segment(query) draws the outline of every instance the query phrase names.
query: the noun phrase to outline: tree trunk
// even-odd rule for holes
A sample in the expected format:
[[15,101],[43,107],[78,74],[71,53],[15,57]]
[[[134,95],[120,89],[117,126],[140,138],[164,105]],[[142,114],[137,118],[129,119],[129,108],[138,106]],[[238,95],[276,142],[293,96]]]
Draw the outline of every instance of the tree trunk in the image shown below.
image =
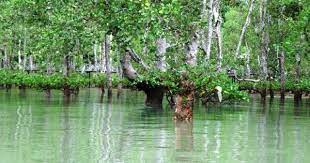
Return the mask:
[[4,68],[9,68],[9,58],[7,52],[7,48],[8,47],[4,46],[4,63],[3,64]]
[[267,58],[268,56],[269,46],[269,35],[268,28],[267,28],[269,23],[268,20],[266,22],[267,17],[266,8],[266,1],[268,0],[261,0],[260,9],[260,13],[261,21],[260,19],[261,37],[261,54],[260,58],[261,66],[261,79],[266,80],[268,77]]
[[108,96],[110,97],[112,94],[112,84],[111,69],[110,56],[111,40],[111,35],[106,34],[105,37],[105,60],[106,70],[107,80]]
[[165,89],[163,87],[157,86],[157,87],[145,89],[143,90],[146,94],[146,98],[145,102],[146,106],[152,107],[155,108],[162,108],[162,103],[164,95]]
[[285,96],[285,58],[284,51],[282,50],[279,57],[279,64],[280,80],[281,88],[280,92],[281,96],[281,100],[284,100]]
[[246,57],[245,70],[245,74],[246,78],[250,78],[251,76],[250,60],[250,50],[248,46],[247,47],[247,42],[246,44],[246,54],[245,59]]
[[19,70],[22,70],[23,69],[22,65],[22,61],[21,50],[21,40],[19,40],[18,51],[18,66]]
[[122,59],[121,60],[122,71],[125,77],[126,77],[131,80],[133,80],[137,77],[137,73],[130,62],[132,57],[131,58],[130,51],[128,50],[126,50],[124,55]]
[[102,73],[104,73],[106,71],[106,67],[105,62],[106,64],[105,57],[105,52],[106,54],[105,49],[105,42],[103,42],[100,49],[101,50],[100,55],[101,53],[100,67]]
[[93,46],[94,59],[94,63],[95,71],[98,71],[98,66],[97,53],[97,42],[96,40]]
[[248,12],[245,23],[243,26],[240,36],[238,44],[236,49],[236,53],[235,56],[238,57],[239,57],[240,53],[240,50],[244,36],[246,32],[246,30],[248,26],[250,23],[251,18],[251,14],[253,10],[254,2],[254,0],[251,0]]
[[[117,85],[117,97],[121,97],[120,96],[122,92],[122,84],[120,81]],[[121,78],[123,78],[122,73],[123,75],[121,65],[118,65],[118,74],[119,78],[123,79]]]
[[[185,120],[191,120],[193,115],[192,110],[194,98],[194,94],[195,94],[194,90],[194,86],[192,82],[188,81],[185,79],[186,77],[183,78],[186,80],[181,81],[180,87],[182,87],[185,91],[178,94],[177,93],[176,101],[176,105],[174,117],[174,120],[184,121]],[[184,103],[183,100],[183,99],[185,99]]]
[[[296,69],[295,67],[296,74],[295,79],[295,83],[299,83],[300,82],[301,70],[300,63],[301,65],[301,59],[300,52],[297,52],[295,56],[296,60]],[[297,89],[294,90],[294,101],[299,103],[302,99],[302,90],[301,90],[297,88]]]
[[65,55],[64,58],[64,68],[63,73],[65,80],[63,91],[64,91],[64,95],[66,96],[70,96],[70,86],[68,84],[68,80],[70,68],[69,62],[70,63],[69,59],[69,55]]
[[207,63],[210,59],[211,51],[212,40],[213,28],[213,0],[209,0],[208,11],[208,31],[206,44],[204,48],[204,50],[206,54],[206,61]]
[[157,47],[156,54],[156,67],[161,71],[166,71],[167,67],[165,59],[166,58],[165,55],[168,47],[169,48],[170,46],[168,42],[167,44],[166,38],[159,38],[156,42]]
[[193,37],[191,42],[189,43],[188,44],[185,50],[186,54],[186,64],[190,65],[191,66],[196,66],[197,64],[197,55],[199,48],[198,37],[197,39],[198,35],[195,33]]
[[220,0],[215,0],[214,3],[214,20],[215,18],[214,23],[215,32],[217,40],[217,70],[219,73],[222,69],[222,61],[223,57],[222,52],[222,39],[221,28],[222,20],[220,12]]
[[31,54],[29,57],[29,63],[30,71],[33,71],[34,69],[34,67],[33,58]]

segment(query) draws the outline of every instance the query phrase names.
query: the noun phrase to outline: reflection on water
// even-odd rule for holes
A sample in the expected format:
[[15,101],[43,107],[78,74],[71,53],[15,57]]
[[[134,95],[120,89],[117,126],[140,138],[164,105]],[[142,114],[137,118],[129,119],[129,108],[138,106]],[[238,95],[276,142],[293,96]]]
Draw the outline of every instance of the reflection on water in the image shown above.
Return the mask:
[[280,103],[278,98],[262,102],[254,96],[254,100],[248,103],[209,106],[206,108],[197,104],[194,110],[194,122],[173,122],[172,117],[173,111],[168,108],[161,109],[144,108],[144,94],[139,92],[124,91],[118,99],[116,93],[112,98],[100,97],[100,90],[92,89],[81,90],[79,95],[74,95],[68,99],[63,98],[61,91],[53,91],[50,97],[45,96],[45,92],[40,92],[28,90],[22,92],[14,89],[8,92],[0,89],[0,163],[14,162],[18,163],[37,162],[158,162],[310,162],[310,106],[309,101],[305,100],[298,105],[293,104],[293,99],[286,99],[284,103]]

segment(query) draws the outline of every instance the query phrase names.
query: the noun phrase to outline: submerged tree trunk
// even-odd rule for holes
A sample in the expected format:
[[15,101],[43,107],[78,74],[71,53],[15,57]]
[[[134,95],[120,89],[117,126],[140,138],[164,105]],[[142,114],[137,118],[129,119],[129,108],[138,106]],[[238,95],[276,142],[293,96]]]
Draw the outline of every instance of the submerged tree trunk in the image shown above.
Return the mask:
[[284,51],[282,50],[278,59],[279,59],[279,64],[280,80],[281,89],[280,92],[281,96],[281,100],[284,100],[285,98],[285,58]]
[[165,89],[164,88],[160,86],[157,86],[153,88],[151,87],[143,89],[143,91],[144,91],[146,95],[145,104],[147,106],[156,108],[160,108],[162,107],[162,103],[165,91]]
[[246,32],[246,30],[248,26],[250,23],[251,18],[251,14],[253,10],[254,2],[254,0],[251,0],[250,3],[249,9],[248,12],[245,23],[243,26],[240,36],[236,50],[235,56],[238,57],[239,57],[240,53],[240,50],[244,36]]
[[193,115],[192,110],[194,98],[195,91],[194,90],[194,83],[186,79],[187,78],[186,74],[183,74],[182,78],[183,78],[181,82],[180,83],[180,87],[184,89],[184,91],[177,94],[176,101],[176,105],[174,119],[177,120],[183,121],[184,120],[191,120]]
[[111,40],[111,35],[106,34],[105,37],[105,58],[106,70],[107,80],[108,96],[110,97],[112,94],[112,84],[111,69],[110,56]]

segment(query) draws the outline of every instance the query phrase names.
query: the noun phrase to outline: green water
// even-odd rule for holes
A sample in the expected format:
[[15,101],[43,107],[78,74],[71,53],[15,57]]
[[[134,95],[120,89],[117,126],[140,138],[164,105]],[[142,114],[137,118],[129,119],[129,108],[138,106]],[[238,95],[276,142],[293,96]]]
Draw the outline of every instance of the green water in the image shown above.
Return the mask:
[[144,100],[144,93],[125,91],[119,99],[115,96],[109,102],[105,97],[101,101],[99,91],[95,89],[80,90],[80,95],[64,101],[61,91],[53,91],[51,98],[47,99],[43,92],[27,90],[23,92],[12,90],[8,93],[0,89],[0,163],[28,163],[61,162],[65,163],[120,162],[230,162],[288,162],[292,163],[303,162],[310,162],[310,103],[306,99],[299,108],[293,104],[292,99],[287,99],[284,105],[280,105],[277,98],[272,102],[268,102],[264,105],[255,97],[249,103],[233,104],[218,106],[210,106],[206,108],[197,104],[194,111],[194,123],[173,123],[172,118],[172,111],[167,106],[162,110],[145,108],[143,104]]

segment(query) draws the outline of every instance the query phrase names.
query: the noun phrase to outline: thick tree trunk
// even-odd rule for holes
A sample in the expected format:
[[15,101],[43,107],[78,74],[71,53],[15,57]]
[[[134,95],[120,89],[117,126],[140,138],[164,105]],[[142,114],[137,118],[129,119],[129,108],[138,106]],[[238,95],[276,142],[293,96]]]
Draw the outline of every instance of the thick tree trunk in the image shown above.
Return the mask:
[[110,56],[111,40],[111,35],[106,34],[105,37],[105,58],[106,70],[107,80],[108,96],[111,96],[112,94],[112,84],[111,69]]
[[248,12],[245,23],[243,26],[240,36],[236,50],[235,56],[238,57],[239,57],[240,53],[240,49],[242,44],[243,38],[244,40],[244,36],[246,32],[246,30],[247,28],[250,23],[251,18],[251,14],[253,10],[254,2],[254,0],[251,0],[250,3],[250,4]]
[[279,64],[280,80],[281,89],[280,92],[281,96],[281,100],[284,100],[285,96],[285,58],[284,51],[282,50],[278,59],[279,59]]
[[157,108],[161,108],[162,107],[162,103],[165,91],[166,90],[162,87],[158,86],[158,87],[151,88],[147,88],[143,90],[146,94],[146,97],[145,102],[146,106]]
[[[195,95],[194,89],[194,85],[192,82],[188,81],[185,78],[187,77],[183,76],[185,80],[181,81],[180,86],[181,87],[185,90],[177,95],[176,100],[176,105],[174,119],[177,120],[181,121],[186,120],[191,120],[193,115],[192,110],[194,98],[194,93]],[[183,103],[183,99],[185,99],[185,100]]]
[[223,57],[222,52],[222,37],[221,30],[222,18],[220,12],[220,0],[215,0],[214,3],[214,20],[215,18],[214,23],[215,33],[217,40],[217,70],[219,73],[222,69],[222,61]]
[[210,59],[211,51],[212,40],[213,30],[213,0],[209,0],[208,11],[208,31],[206,44],[204,48],[204,50],[206,54],[206,61],[207,63]]

